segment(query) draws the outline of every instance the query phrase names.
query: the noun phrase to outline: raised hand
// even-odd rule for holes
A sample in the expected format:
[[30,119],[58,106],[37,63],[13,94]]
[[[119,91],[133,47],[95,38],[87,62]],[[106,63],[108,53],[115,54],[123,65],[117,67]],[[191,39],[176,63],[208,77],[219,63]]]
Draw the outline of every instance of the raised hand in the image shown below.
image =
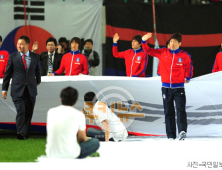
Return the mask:
[[119,40],[119,36],[116,32],[113,37],[113,42],[115,43]]
[[60,54],[62,51],[62,46],[60,45],[58,45],[58,51],[56,51]]
[[34,51],[38,50],[38,42],[36,40],[33,44],[32,48],[32,52],[36,52]]
[[149,32],[143,36],[142,39],[144,41],[145,41],[152,37],[152,33]]

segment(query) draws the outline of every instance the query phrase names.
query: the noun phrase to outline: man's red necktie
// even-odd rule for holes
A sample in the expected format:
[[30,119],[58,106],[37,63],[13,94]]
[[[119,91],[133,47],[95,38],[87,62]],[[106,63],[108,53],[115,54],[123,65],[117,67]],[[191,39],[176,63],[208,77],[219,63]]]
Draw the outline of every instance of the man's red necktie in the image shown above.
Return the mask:
[[22,58],[25,70],[27,70],[27,66],[25,56],[27,55],[23,55]]

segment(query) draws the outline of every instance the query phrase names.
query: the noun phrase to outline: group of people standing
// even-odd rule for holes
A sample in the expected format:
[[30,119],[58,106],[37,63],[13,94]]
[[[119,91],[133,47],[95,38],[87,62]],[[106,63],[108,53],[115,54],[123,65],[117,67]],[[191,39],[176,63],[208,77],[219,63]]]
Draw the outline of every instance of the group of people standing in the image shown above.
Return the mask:
[[[145,72],[148,62],[148,55],[155,57],[159,59],[159,63],[157,73],[161,77],[162,85],[162,96],[164,108],[166,131],[167,137],[173,141],[176,137],[176,130],[175,109],[176,106],[177,121],[178,132],[179,136],[179,140],[184,140],[186,136],[187,130],[187,117],[185,108],[186,104],[186,99],[184,87],[184,83],[188,83],[193,75],[193,63],[190,54],[184,51],[179,48],[182,42],[182,35],[177,33],[173,34],[167,42],[166,44],[166,48],[156,49],[150,48],[147,44],[147,40],[152,37],[152,33],[148,33],[143,36],[137,35],[133,37],[132,44],[132,49],[127,50],[123,52],[118,52],[117,46],[117,42],[119,39],[119,35],[116,33],[113,37],[113,56],[117,58],[125,58],[126,73],[128,77],[145,77]],[[213,68],[212,72],[222,71],[222,52],[219,52],[216,57]]]
[[[2,97],[6,99],[10,80],[12,77],[11,90],[11,94],[17,113],[16,117],[17,135],[17,139],[25,140],[29,138],[30,128],[37,92],[37,87],[41,82],[41,76],[52,76],[65,74],[67,76],[84,74],[89,75],[89,65],[96,66],[99,64],[99,56],[92,49],[93,42],[90,40],[85,41],[85,48],[81,53],[79,49],[81,42],[78,37],[73,37],[70,42],[71,46],[71,51],[63,55],[62,52],[62,46],[56,50],[57,41],[51,36],[46,42],[46,47],[48,51],[39,55],[29,51],[30,39],[26,36],[20,36],[17,42],[17,51],[9,56],[7,52],[0,50],[1,60],[8,64],[2,68],[4,77],[2,87]],[[180,49],[182,38],[181,34],[173,34],[168,41],[168,48],[152,49],[147,44],[147,40],[152,37],[152,33],[148,33],[143,36],[137,35],[133,37],[132,44],[132,49],[122,52],[118,52],[117,43],[119,36],[116,32],[113,38],[113,56],[117,58],[124,58],[125,60],[127,77],[145,77],[145,72],[148,62],[148,55],[159,58],[158,74],[161,76],[162,86],[162,96],[164,109],[167,138],[173,140],[177,137],[176,129],[175,108],[176,106],[177,121],[179,140],[185,140],[187,131],[186,98],[184,87],[184,83],[189,83],[193,73],[193,66],[191,56],[186,52]],[[96,151],[99,147],[98,140],[87,140],[85,130],[85,120],[83,114],[89,114],[83,108],[82,112],[72,108],[78,99],[78,91],[69,87],[62,90],[60,97],[63,105],[56,108],[50,109],[47,115],[47,155],[54,157],[59,157],[82,158]],[[127,136],[127,131],[116,116],[111,116],[112,120],[107,117],[101,116],[97,121],[102,130],[88,129],[87,136],[98,138],[102,141],[119,141],[124,140]],[[94,110],[92,115],[99,115],[98,110],[98,102],[93,92],[89,92],[84,95],[85,102],[93,102]],[[218,53],[215,62],[213,72],[222,70],[222,53]],[[67,147],[61,142],[67,139]],[[107,115],[110,115],[109,109],[107,106]],[[95,74],[95,68],[90,71]],[[60,114],[61,112],[65,112],[61,118]],[[63,128],[57,128],[59,124]],[[33,52],[37,49],[33,47]],[[62,156],[60,151],[64,151]],[[74,134],[71,138],[70,133]],[[103,137],[100,139],[98,135]],[[73,144],[72,142],[79,140]]]
[[[57,45],[57,42],[55,38],[51,37],[47,39],[46,43],[46,47],[47,51],[40,54],[41,76],[45,76],[64,75],[68,76],[75,75],[89,75],[96,76],[97,74],[97,66],[99,65],[100,61],[98,53],[92,49],[93,47],[93,41],[90,39],[85,40],[84,43],[84,48],[81,52],[80,49],[81,43],[81,39],[77,37],[73,37],[70,42],[71,48],[70,50],[66,43],[68,41],[65,39],[62,44],[62,42]],[[35,52],[38,48],[38,44],[39,43],[35,42],[32,48],[32,51]]]
[[118,34],[116,33],[113,38],[113,53],[114,57],[120,58],[124,58],[126,67],[127,76],[134,77],[145,77],[145,72],[148,61],[148,55],[159,58],[158,74],[161,76],[162,86],[162,94],[164,109],[167,138],[174,140],[176,138],[176,134],[175,111],[174,102],[175,100],[177,115],[177,121],[179,137],[179,140],[184,140],[186,136],[187,128],[187,117],[185,109],[186,101],[184,86],[184,84],[189,82],[193,74],[193,66],[192,62],[191,57],[187,52],[182,51],[179,47],[181,46],[182,38],[181,34],[176,33],[172,35],[168,41],[168,47],[159,49],[153,49],[148,46],[146,42],[148,39],[152,37],[152,33],[147,33],[142,37],[138,35],[133,37],[132,44],[132,49],[122,52],[118,52],[117,47],[117,42],[119,38]]
[[[17,112],[16,118],[17,136],[18,139],[28,139],[30,131],[31,121],[35,104],[37,92],[37,87],[41,82],[41,76],[52,75],[58,75],[62,74],[69,75],[78,75],[83,74],[88,75],[90,66],[94,67],[94,66],[99,64],[99,58],[98,54],[92,50],[92,44],[89,49],[89,45],[83,49],[89,53],[87,53],[88,57],[80,53],[79,49],[81,42],[80,38],[76,37],[71,39],[71,51],[63,55],[62,50],[62,45],[59,45],[56,51],[57,42],[55,38],[51,37],[47,39],[46,43],[46,47],[47,51],[41,53],[41,55],[36,54],[35,52],[38,48],[38,44],[36,41],[34,44],[31,52],[29,49],[30,41],[29,37],[25,36],[18,37],[17,46],[17,51],[9,56],[8,52],[0,49],[0,75],[3,79],[2,90],[2,95],[3,99],[6,99],[9,85],[11,79],[12,79],[11,88],[11,96]],[[96,54],[96,62],[93,62],[94,59],[91,53]],[[93,44],[92,40],[89,39],[85,41],[85,45],[89,42]],[[2,37],[0,37],[0,47],[2,42]],[[95,74],[95,67],[94,72]]]

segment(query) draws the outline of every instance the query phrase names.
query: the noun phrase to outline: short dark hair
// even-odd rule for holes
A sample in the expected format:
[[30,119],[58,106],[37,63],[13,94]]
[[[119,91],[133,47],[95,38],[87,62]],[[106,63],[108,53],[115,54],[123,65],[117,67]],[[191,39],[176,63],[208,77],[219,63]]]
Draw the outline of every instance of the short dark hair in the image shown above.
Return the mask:
[[76,102],[78,98],[78,91],[76,89],[69,86],[69,87],[64,88],[61,92],[60,95],[61,101],[62,99],[62,104],[64,105],[73,106]]
[[84,41],[84,45],[88,42],[90,42],[93,46],[93,40],[92,39],[88,39]]
[[142,36],[140,35],[135,35],[132,40],[134,40],[138,41],[139,44],[141,44],[141,42]]
[[170,40],[173,39],[175,39],[179,42],[183,41],[182,40],[182,35],[179,33],[173,33],[175,34],[171,35]]
[[58,42],[60,43],[65,42],[68,46],[68,42],[66,38],[64,37],[60,37]]
[[2,43],[2,36],[0,34],[0,40]]
[[166,43],[166,46],[167,48],[170,42],[170,38]]
[[87,102],[93,102],[94,105],[97,101],[98,101],[94,92],[87,92],[84,96],[84,101]]
[[24,41],[28,44],[30,44],[30,40],[28,36],[21,36],[17,39],[20,40],[21,39],[26,40]]
[[55,46],[57,45],[57,40],[53,37],[49,37],[46,41],[46,46],[48,42],[54,42]]
[[76,37],[73,37],[70,42],[71,43],[74,41],[79,44],[79,49],[81,45],[81,41],[80,38]]

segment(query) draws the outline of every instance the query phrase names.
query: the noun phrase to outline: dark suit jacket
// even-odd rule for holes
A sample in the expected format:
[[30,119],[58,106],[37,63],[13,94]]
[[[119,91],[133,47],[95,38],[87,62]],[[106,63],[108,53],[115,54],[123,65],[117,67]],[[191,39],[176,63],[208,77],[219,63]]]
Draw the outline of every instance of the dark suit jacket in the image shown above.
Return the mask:
[[23,63],[22,58],[19,52],[12,53],[9,57],[8,63],[6,68],[6,72],[5,72],[2,86],[2,90],[8,91],[9,83],[12,76],[11,91],[11,96],[14,97],[20,97],[24,94],[25,84],[27,84],[30,96],[34,98],[37,94],[37,86],[41,81],[40,69],[39,62],[39,55],[31,52],[29,52],[29,54],[31,58],[31,62],[28,71],[25,70]]
[[[49,60],[48,52],[42,52],[40,56],[41,66],[41,76],[46,76],[48,73],[48,58]],[[53,64],[53,72],[54,72],[58,70],[60,66],[62,57],[63,55],[62,53],[58,54],[59,53],[55,52]]]

